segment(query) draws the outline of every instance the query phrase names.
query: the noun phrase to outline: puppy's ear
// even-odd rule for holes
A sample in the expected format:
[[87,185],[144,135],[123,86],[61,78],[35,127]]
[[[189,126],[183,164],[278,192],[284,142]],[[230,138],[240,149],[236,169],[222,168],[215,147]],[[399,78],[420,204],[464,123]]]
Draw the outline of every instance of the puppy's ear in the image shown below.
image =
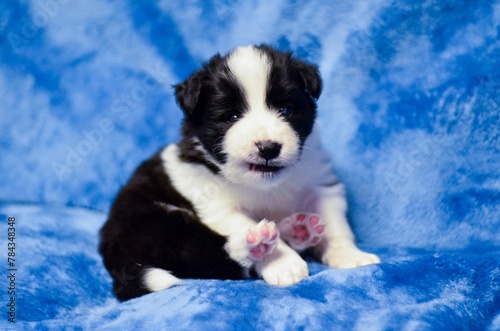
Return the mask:
[[185,114],[187,116],[192,115],[195,110],[197,106],[200,95],[205,77],[205,70],[203,69],[194,73],[188,78],[183,82],[174,86],[175,90],[175,94],[176,100],[178,104]]
[[297,59],[292,59],[291,62],[292,66],[298,73],[302,79],[304,83],[306,89],[309,95],[315,99],[318,99],[321,93],[322,89],[322,81],[319,72],[318,68],[316,66]]

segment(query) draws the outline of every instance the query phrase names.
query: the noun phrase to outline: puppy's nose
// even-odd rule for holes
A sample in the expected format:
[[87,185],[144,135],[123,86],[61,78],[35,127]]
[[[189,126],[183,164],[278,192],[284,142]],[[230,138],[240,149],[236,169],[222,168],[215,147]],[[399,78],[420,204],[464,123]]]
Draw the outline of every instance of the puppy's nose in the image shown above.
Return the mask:
[[256,143],[255,144],[258,149],[259,153],[259,155],[267,161],[271,160],[279,156],[281,149],[282,145],[279,143],[273,141],[267,140],[263,141],[260,141]]

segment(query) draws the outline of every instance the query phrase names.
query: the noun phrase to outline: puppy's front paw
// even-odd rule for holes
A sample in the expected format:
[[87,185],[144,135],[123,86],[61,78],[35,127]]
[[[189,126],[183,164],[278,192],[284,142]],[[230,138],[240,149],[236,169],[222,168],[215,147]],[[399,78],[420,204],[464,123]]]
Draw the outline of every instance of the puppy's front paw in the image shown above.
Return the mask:
[[287,217],[280,221],[278,225],[282,238],[293,248],[298,251],[302,251],[307,248],[317,245],[321,241],[323,233],[325,230],[325,224],[320,215],[316,214],[302,212],[304,213],[296,213]]
[[360,266],[381,263],[380,259],[377,255],[364,252],[360,250],[356,247],[351,247],[338,247],[334,249],[329,250],[323,255],[322,260],[323,263],[332,267],[344,269],[352,268]]
[[274,253],[267,256],[256,264],[256,268],[258,272],[267,283],[271,285],[284,286],[291,285],[305,278],[309,275],[307,264],[295,251],[286,251],[278,250]]
[[249,230],[246,238],[247,246],[250,255],[249,257],[253,260],[258,260],[267,255],[272,253],[276,248],[278,243],[279,235],[277,228],[274,222],[270,222],[264,219],[260,222],[253,228]]

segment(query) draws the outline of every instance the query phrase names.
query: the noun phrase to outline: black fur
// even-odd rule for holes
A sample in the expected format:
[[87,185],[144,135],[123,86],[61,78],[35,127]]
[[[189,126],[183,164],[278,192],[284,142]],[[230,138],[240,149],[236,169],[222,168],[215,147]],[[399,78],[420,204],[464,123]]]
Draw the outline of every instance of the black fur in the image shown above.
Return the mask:
[[[197,142],[192,139],[188,139],[184,138],[179,143],[179,147],[181,151],[180,157],[182,161],[189,163],[196,163],[201,164],[208,168],[212,173],[217,174],[220,172],[220,168],[213,162],[207,159],[206,153],[200,151],[199,147],[202,147],[202,144]],[[183,135],[185,137],[192,137],[192,134],[185,125]]]
[[273,65],[270,74],[266,99],[268,106],[275,109],[278,109],[283,106],[287,106],[292,109],[292,113],[287,118],[288,121],[298,134],[302,144],[312,131],[313,126],[316,114],[316,104],[314,99],[318,99],[322,89],[322,82],[317,68],[312,65],[294,58],[290,52],[281,52],[273,49],[266,45],[258,47],[273,60]]
[[[175,86],[176,100],[186,116],[183,126],[184,140],[194,136],[199,138],[205,149],[220,163],[224,163],[226,157],[218,144],[222,139],[224,134],[234,123],[229,120],[233,115],[242,116],[248,108],[243,91],[229,69],[226,62],[228,56],[222,57],[218,54],[200,69],[182,83]],[[322,90],[322,82],[317,67],[292,57],[292,53],[277,50],[266,45],[256,47],[271,59],[272,67],[269,79],[266,101],[271,108],[276,109],[287,106],[293,109],[292,114],[286,118],[298,134],[302,144],[311,132],[316,114],[316,106],[315,99],[319,98]],[[184,148],[183,153],[190,154]],[[182,145],[190,145],[187,141]],[[198,158],[190,159],[195,162]]]
[[[148,293],[142,282],[142,273],[146,267],[156,267],[170,271],[178,278],[199,278],[240,279],[245,276],[241,266],[231,259],[223,248],[227,238],[212,231],[201,222],[188,198],[181,196],[173,186],[165,172],[159,153],[140,165],[129,181],[121,190],[114,201],[107,222],[100,231],[101,240],[99,250],[103,257],[105,265],[113,279],[113,291],[120,300],[127,300]],[[225,162],[226,156],[219,146],[225,133],[248,109],[244,93],[227,66],[227,57],[217,55],[181,84],[175,86],[175,94],[179,105],[186,116],[182,126],[182,138],[179,144],[181,160],[187,163],[194,163],[204,165],[215,175],[219,175],[219,165]],[[321,79],[316,67],[293,58],[290,53],[275,50],[264,44],[257,48],[269,57],[273,63],[270,75],[266,100],[269,107],[277,111],[286,108],[291,111],[281,113],[299,135],[302,144],[311,131],[316,113],[315,101],[321,93]]]
[[[237,263],[230,259],[223,249],[225,238],[213,232],[199,221],[190,202],[179,194],[172,186],[164,170],[160,156],[157,154],[140,165],[128,183],[120,191],[113,205],[107,222],[101,230],[100,252],[103,256],[105,265],[113,279],[113,291],[120,300],[125,300],[148,293],[141,282],[141,274],[145,267],[156,267],[171,271],[179,278],[204,278],[243,279],[243,270]],[[168,211],[168,204],[182,209]]]
[[[234,124],[229,120],[232,115],[241,116],[247,109],[244,93],[232,75],[226,63],[226,57],[222,58],[220,55],[216,55],[198,71],[184,82],[175,86],[175,92],[178,103],[186,115],[183,125],[184,140],[194,136],[198,138],[205,149],[220,163],[225,163],[226,156],[218,145],[223,137],[222,135]],[[189,153],[183,148],[183,154]]]

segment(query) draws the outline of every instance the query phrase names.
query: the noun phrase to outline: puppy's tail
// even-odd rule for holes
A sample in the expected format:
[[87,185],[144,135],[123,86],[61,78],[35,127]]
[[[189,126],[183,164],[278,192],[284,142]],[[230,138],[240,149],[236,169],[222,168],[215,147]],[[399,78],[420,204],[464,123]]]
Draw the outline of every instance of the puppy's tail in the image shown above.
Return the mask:
[[180,284],[181,280],[172,275],[171,273],[163,269],[157,268],[145,268],[142,278],[144,285],[149,291],[154,292],[161,291],[166,289],[172,286]]
[[143,267],[137,264],[132,267],[124,268],[121,273],[115,271],[111,271],[111,274],[114,281],[113,284],[113,291],[119,300],[123,301],[138,297],[148,293],[160,291],[181,283],[181,280],[174,276],[169,272],[163,269],[152,267]]

